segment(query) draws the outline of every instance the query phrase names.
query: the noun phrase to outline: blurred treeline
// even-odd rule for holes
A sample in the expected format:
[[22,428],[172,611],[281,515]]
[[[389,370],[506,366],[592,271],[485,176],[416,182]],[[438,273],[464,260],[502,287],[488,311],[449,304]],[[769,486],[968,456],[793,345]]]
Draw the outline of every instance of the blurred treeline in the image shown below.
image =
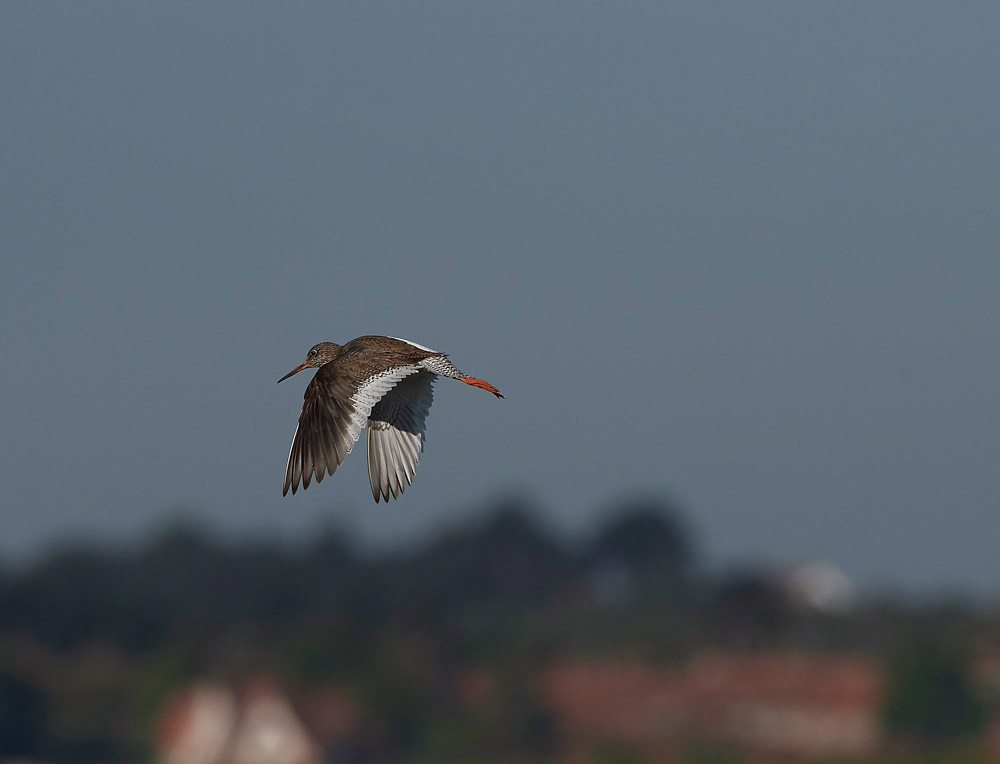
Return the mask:
[[[342,532],[330,530],[305,543],[227,542],[193,526],[176,526],[133,548],[103,548],[81,545],[54,552],[29,569],[0,577],[0,757],[22,756],[44,761],[91,762],[152,760],[156,717],[168,694],[199,678],[230,680],[264,674],[300,691],[331,685],[349,688],[369,714],[374,761],[472,761],[471,751],[507,752],[525,761],[545,761],[556,745],[554,725],[530,690],[533,670],[558,656],[629,655],[666,663],[706,649],[786,648],[819,651],[858,651],[883,658],[891,675],[885,717],[901,738],[927,736],[927,719],[939,719],[941,703],[955,719],[929,737],[946,742],[980,730],[986,709],[965,685],[964,662],[975,643],[993,636],[993,618],[960,602],[920,606],[868,600],[845,612],[822,612],[791,601],[772,572],[749,569],[720,575],[704,570],[688,528],[668,502],[644,499],[624,501],[607,511],[606,521],[585,539],[568,542],[533,520],[541,514],[525,502],[507,501],[416,548],[365,555]],[[498,703],[487,717],[464,717],[453,688],[462,668],[484,666],[501,678]],[[942,675],[950,682],[945,697],[940,692]]]

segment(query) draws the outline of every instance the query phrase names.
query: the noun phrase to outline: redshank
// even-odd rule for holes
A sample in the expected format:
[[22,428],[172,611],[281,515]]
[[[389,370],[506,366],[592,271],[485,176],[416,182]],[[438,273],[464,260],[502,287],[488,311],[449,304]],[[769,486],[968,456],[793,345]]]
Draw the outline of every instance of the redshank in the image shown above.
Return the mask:
[[304,402],[290,449],[283,486],[283,496],[290,490],[294,496],[301,480],[303,490],[307,489],[313,476],[321,483],[326,473],[332,474],[352,449],[363,428],[368,427],[367,459],[371,488],[375,501],[397,498],[412,481],[424,443],[426,418],[432,403],[432,384],[437,376],[450,377],[503,397],[494,385],[460,372],[444,354],[410,341],[386,336],[362,336],[342,345],[329,342],[319,343],[310,349],[304,362],[280,379],[278,383],[307,368],[319,367],[304,393]]

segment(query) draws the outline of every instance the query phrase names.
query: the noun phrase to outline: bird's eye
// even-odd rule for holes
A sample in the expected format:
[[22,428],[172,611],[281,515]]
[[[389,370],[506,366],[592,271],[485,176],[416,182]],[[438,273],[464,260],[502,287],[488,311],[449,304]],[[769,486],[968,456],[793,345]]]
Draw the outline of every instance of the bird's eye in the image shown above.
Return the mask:
[[316,356],[318,351],[314,349],[312,349],[309,354],[311,357],[315,357]]

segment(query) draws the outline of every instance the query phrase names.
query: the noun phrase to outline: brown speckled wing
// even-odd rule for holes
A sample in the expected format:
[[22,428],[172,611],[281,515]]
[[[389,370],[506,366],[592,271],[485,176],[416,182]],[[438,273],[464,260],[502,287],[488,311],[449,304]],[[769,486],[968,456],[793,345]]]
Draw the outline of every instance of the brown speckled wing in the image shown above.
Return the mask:
[[301,481],[303,490],[308,488],[313,477],[320,483],[328,472],[331,476],[352,449],[367,421],[374,405],[402,379],[419,371],[419,367],[400,365],[387,369],[365,354],[351,353],[340,357],[319,368],[305,391],[303,407],[289,453],[283,488],[283,496],[291,489],[294,496]]
[[309,487],[313,475],[319,483],[328,471],[331,475],[343,461],[353,444],[351,428],[357,413],[351,397],[355,391],[351,381],[332,373],[331,363],[319,369],[307,387],[304,396],[304,402],[289,453],[283,488],[283,496],[290,490],[295,494],[301,481],[304,490]]

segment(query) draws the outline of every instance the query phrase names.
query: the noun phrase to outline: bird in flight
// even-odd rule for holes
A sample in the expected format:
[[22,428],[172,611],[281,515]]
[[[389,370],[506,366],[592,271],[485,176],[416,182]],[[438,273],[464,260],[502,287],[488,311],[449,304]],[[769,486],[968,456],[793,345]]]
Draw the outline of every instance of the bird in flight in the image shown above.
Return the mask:
[[432,384],[437,376],[450,377],[503,397],[492,384],[460,372],[444,354],[410,341],[386,336],[362,336],[342,345],[329,342],[318,343],[309,350],[305,361],[280,379],[278,383],[309,367],[318,367],[317,371],[305,390],[304,401],[288,457],[282,495],[290,490],[294,496],[300,482],[305,491],[314,475],[317,483],[322,481],[326,473],[332,474],[352,449],[363,428],[368,427],[367,455],[370,484],[375,501],[397,498],[412,481],[424,443],[426,418],[432,403]]

